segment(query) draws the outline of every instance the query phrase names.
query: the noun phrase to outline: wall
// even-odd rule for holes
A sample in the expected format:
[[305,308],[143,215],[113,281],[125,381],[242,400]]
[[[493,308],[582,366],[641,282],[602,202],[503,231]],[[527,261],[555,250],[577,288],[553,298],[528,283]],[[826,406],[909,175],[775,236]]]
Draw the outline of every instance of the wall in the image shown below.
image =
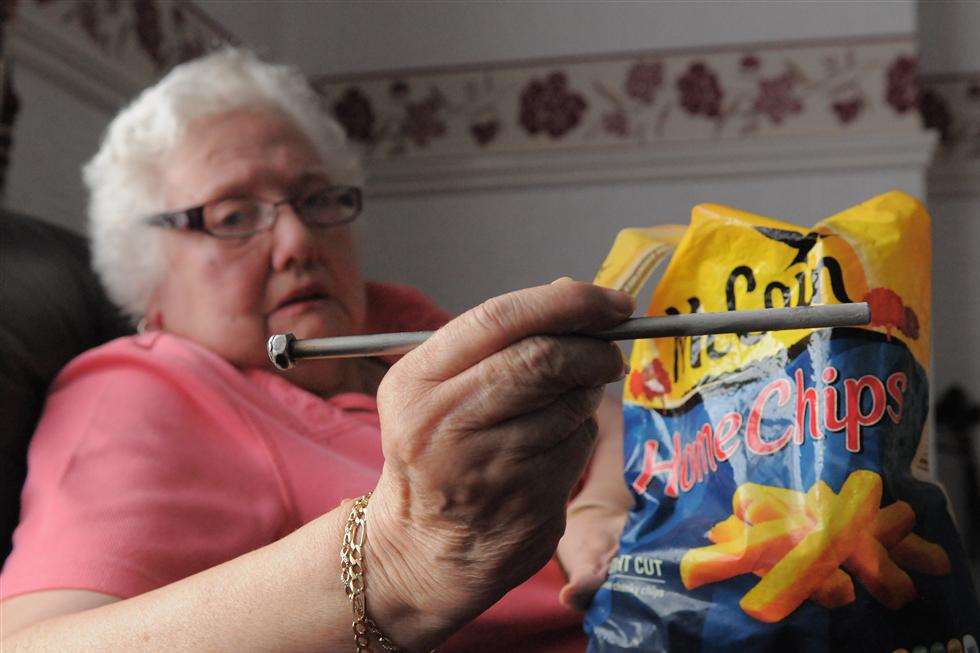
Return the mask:
[[295,0],[281,3],[282,33],[291,37],[282,41],[280,52],[285,59],[297,62],[311,74],[357,72],[419,66],[477,63],[506,59],[714,45],[718,44],[855,35],[901,33],[915,30],[914,1],[826,3],[815,1],[791,2],[766,1],[740,2],[668,1],[650,2],[536,2],[518,3],[413,1],[409,3],[345,2],[326,3],[316,8]]
[[[111,117],[144,88],[178,62],[193,57],[216,45],[236,38],[190,4],[176,0],[153,0],[141,3],[19,2],[14,20],[4,26],[7,46],[5,57],[12,64],[14,86],[21,106],[14,128],[11,162],[4,199],[5,208],[34,215],[77,231],[84,231],[85,195],[79,168],[92,156]],[[274,7],[263,3],[248,3],[237,8],[237,19],[252,27],[267,24]]]
[[550,281],[565,274],[584,281],[592,278],[620,228],[665,223],[687,223],[692,205],[709,200],[808,224],[877,193],[898,187],[921,193],[921,177],[912,171],[884,170],[876,172],[821,174],[816,182],[812,175],[773,176],[765,179],[721,178],[673,182],[639,183],[443,194],[421,199],[407,198],[376,198],[362,224],[366,268],[377,277],[397,279],[423,288],[452,310],[460,310],[495,294]]
[[94,154],[101,136],[111,117],[107,109],[82,101],[29,67],[19,65],[15,71],[15,84],[21,107],[14,131],[12,153],[4,204],[9,209],[36,216],[77,231],[84,229],[84,211],[85,193],[80,173],[81,164]]
[[[724,201],[772,215],[811,222],[882,190],[898,187],[922,195],[921,179],[914,172],[882,169],[864,172],[780,178],[692,179],[688,182],[617,183],[579,187],[560,186],[518,190],[511,189],[392,198],[373,197],[362,228],[367,241],[366,268],[371,275],[416,283],[450,308],[458,311],[495,294],[567,273],[589,279],[619,227],[642,225],[657,221],[686,222],[691,205],[703,201]],[[280,29],[293,37],[280,43],[280,53],[313,75],[396,69],[418,66],[466,64],[537,57],[795,39],[912,32],[915,27],[915,3],[906,1],[890,3],[753,2],[529,3],[507,5],[505,11],[492,3],[329,3],[316,10],[302,3],[283,3]]]

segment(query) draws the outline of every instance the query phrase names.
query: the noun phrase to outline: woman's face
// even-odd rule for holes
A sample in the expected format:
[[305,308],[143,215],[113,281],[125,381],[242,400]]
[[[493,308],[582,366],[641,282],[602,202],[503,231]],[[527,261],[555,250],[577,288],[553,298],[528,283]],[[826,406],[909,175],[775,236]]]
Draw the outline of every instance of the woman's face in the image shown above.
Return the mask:
[[[224,240],[196,231],[165,231],[166,277],[154,295],[147,317],[149,324],[197,342],[240,367],[268,366],[265,342],[274,333],[292,332],[299,338],[322,337],[360,332],[365,316],[365,295],[350,226],[310,227],[303,223],[288,204],[281,204],[274,228],[248,238]],[[228,198],[252,197],[273,202],[310,192],[332,183],[312,144],[290,122],[271,110],[247,109],[209,117],[192,124],[186,138],[167,161],[162,181],[168,210],[178,210]],[[341,371],[341,366],[317,366],[320,381],[329,385]]]

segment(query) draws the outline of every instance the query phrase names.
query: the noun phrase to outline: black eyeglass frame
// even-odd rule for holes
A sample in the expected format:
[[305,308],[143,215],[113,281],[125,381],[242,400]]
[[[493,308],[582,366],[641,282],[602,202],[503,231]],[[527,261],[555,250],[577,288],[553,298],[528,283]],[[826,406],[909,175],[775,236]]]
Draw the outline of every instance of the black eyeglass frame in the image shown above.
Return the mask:
[[350,224],[361,214],[363,207],[363,194],[361,188],[354,186],[335,185],[324,188],[321,192],[330,191],[350,192],[355,200],[355,209],[353,215],[334,222],[326,223],[311,223],[302,218],[302,212],[294,203],[308,198],[314,193],[305,193],[274,202],[255,201],[261,205],[270,206],[274,211],[272,220],[267,227],[243,234],[226,234],[216,233],[206,226],[204,218],[205,210],[209,207],[234,198],[225,198],[190,208],[153,215],[144,219],[144,223],[148,225],[187,231],[199,231],[220,239],[243,239],[272,229],[278,218],[280,205],[289,204],[300,219],[309,226],[328,228]]

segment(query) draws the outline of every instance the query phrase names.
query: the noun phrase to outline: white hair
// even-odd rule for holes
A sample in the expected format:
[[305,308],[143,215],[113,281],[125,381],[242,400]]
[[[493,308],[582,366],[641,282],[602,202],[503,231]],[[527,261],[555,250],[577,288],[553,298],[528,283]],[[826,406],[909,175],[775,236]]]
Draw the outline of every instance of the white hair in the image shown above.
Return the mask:
[[320,99],[297,68],[263,62],[248,50],[230,47],[178,66],[152,87],[145,90],[110,122],[97,154],[83,167],[83,177],[89,192],[88,214],[93,266],[111,298],[135,323],[145,314],[151,295],[166,274],[160,230],[146,227],[141,218],[166,210],[159,182],[167,155],[180,144],[188,127],[194,120],[238,109],[267,107],[282,113],[311,141],[332,178],[339,183],[361,184],[362,176],[359,159],[348,147],[343,130],[324,110]]

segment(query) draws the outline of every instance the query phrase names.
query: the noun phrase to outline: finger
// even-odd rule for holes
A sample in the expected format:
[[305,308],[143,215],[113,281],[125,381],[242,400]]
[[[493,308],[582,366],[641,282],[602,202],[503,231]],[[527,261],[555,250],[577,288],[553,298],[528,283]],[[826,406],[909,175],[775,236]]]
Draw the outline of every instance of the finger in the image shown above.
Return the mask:
[[415,378],[438,382],[451,378],[487,357],[528,336],[541,334],[562,335],[610,328],[628,318],[634,306],[632,297],[625,293],[585,283],[562,280],[562,282],[514,292],[491,299],[455,319],[402,359],[402,369]]
[[572,490],[581,477],[593,452],[598,431],[595,420],[590,416],[577,427],[564,433],[557,431],[537,432],[537,437],[525,438],[504,455],[498,455],[497,460],[505,464],[509,459],[510,463],[507,470],[500,469],[504,473],[510,472],[512,481],[508,485],[516,490],[524,490],[529,503],[526,509],[533,510],[542,506],[548,510],[558,511],[564,516]]
[[522,449],[539,434],[528,434],[526,428],[508,429],[495,429],[472,435],[472,440],[456,445],[466,459],[480,462],[461,475],[456,467],[442,469],[433,474],[436,484],[452,489],[453,503],[464,505],[476,500],[495,509],[485,515],[490,521],[485,525],[497,527],[509,520],[532,521],[544,514],[561,516],[563,533],[566,507],[571,490],[582,474],[593,449],[597,430],[594,419],[588,418],[576,428],[557,437],[549,435],[556,442],[549,448],[541,447]]
[[595,594],[605,581],[608,573],[608,566],[604,569],[596,570],[592,573],[585,573],[575,576],[559,590],[559,602],[568,607],[583,612],[587,610]]
[[[434,401],[444,406],[465,421],[461,426],[472,429],[482,428],[546,407],[573,389],[597,388],[624,378],[625,371],[617,348],[611,343],[590,338],[533,336],[508,347],[440,385],[433,397]],[[598,407],[590,405],[590,415]]]
[[[590,456],[597,427],[593,415],[602,395],[602,388],[572,390],[558,397],[552,403],[533,412],[519,416],[475,433],[465,428],[464,442],[455,446],[466,446],[471,458],[485,461],[491,472],[499,478],[512,478],[518,483],[527,483],[528,468],[535,468],[534,476],[546,475],[545,470],[552,467],[573,465],[580,455]],[[578,443],[574,446],[584,447],[582,451],[568,451],[558,454],[553,453],[556,448],[569,446],[570,440]],[[557,479],[541,477],[543,487]],[[583,427],[587,432],[585,438],[578,437]]]

